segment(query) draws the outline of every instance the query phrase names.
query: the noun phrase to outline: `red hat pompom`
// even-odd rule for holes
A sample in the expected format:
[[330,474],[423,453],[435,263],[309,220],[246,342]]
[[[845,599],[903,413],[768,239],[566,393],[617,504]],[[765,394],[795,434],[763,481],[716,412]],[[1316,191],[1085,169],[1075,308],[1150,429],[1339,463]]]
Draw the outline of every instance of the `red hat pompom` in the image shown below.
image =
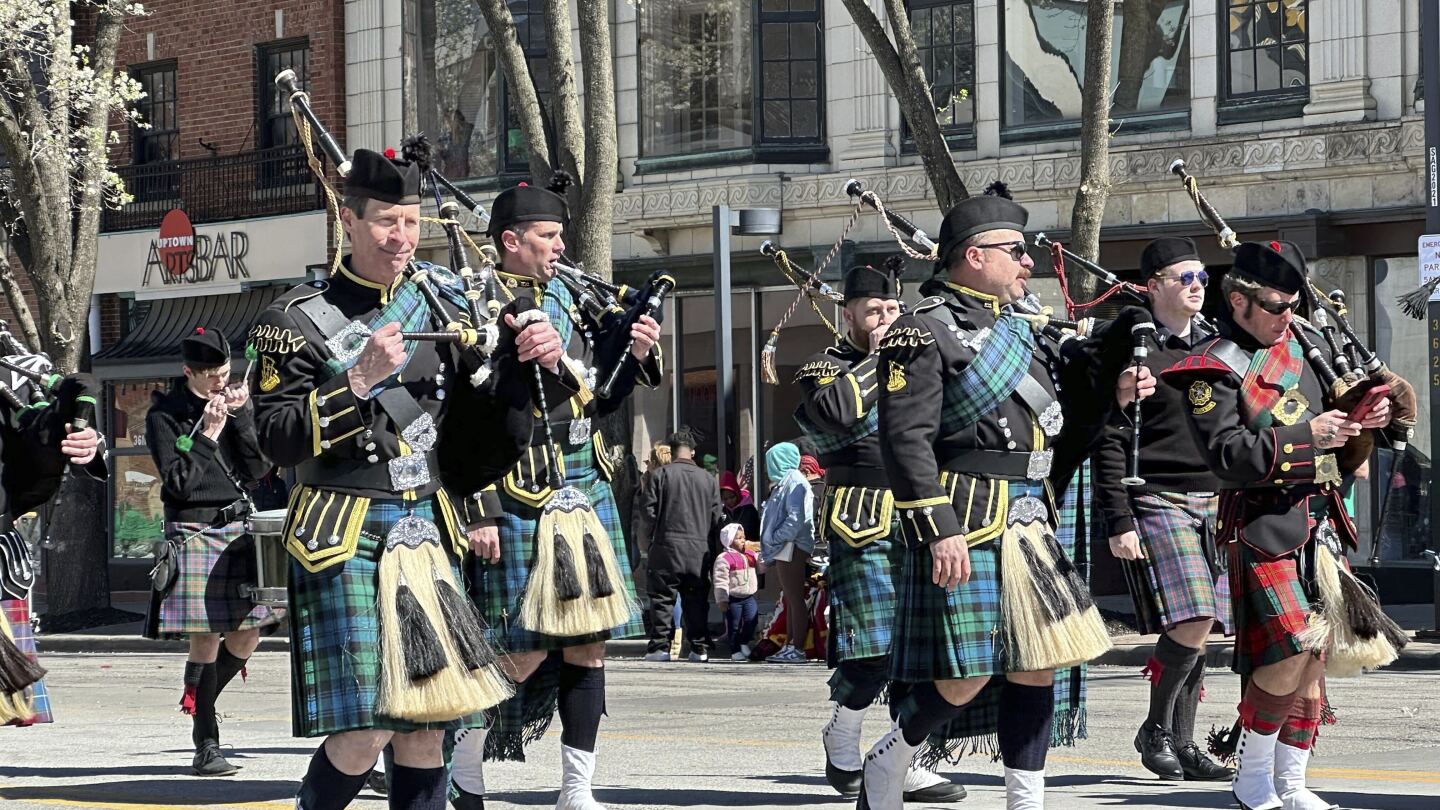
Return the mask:
[[517,187],[527,187],[528,183],[524,181],[520,181],[519,183],[518,181]]
[[195,334],[204,334],[205,330],[203,326],[197,326],[195,329]]
[[387,147],[383,153],[387,159],[394,160],[396,156],[396,150],[392,147]]
[[1280,241],[1271,241],[1270,246],[1276,253],[1280,252],[1282,248]]

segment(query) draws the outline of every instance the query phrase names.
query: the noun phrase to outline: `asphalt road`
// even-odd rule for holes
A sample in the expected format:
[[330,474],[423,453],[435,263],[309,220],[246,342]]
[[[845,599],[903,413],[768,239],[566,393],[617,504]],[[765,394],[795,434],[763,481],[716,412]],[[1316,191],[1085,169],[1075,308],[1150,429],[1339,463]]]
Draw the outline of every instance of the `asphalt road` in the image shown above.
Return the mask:
[[[104,810],[190,810],[203,807],[288,809],[316,741],[290,738],[287,663],[282,653],[259,653],[251,664],[249,680],[221,697],[223,741],[244,770],[232,778],[202,779],[189,775],[189,720],[175,711],[184,659],[180,655],[52,654],[44,657],[59,720],[55,725],[0,730],[0,800],[6,810],[93,808]],[[825,786],[818,732],[828,716],[823,666],[657,663],[613,659],[608,668],[610,714],[602,726],[597,797],[613,808],[789,808],[805,806],[851,807]],[[1325,728],[1311,770],[1312,787],[1350,810],[1440,810],[1440,672],[1401,672],[1330,683],[1341,723]],[[1097,668],[1092,672],[1088,741],[1050,754],[1050,810],[1077,808],[1223,808],[1232,806],[1227,786],[1157,782],[1139,767],[1131,742],[1145,708],[1146,686],[1134,669]],[[529,762],[490,765],[487,774],[491,809],[553,807],[558,776],[558,728],[531,750]],[[995,810],[1004,806],[1000,764],[971,759],[945,770],[969,786],[972,795],[957,807]],[[1212,670],[1199,726],[1231,722],[1239,691],[1235,677]],[[876,738],[889,727],[881,709],[867,724],[866,738]],[[379,810],[386,802],[367,791],[354,806]]]

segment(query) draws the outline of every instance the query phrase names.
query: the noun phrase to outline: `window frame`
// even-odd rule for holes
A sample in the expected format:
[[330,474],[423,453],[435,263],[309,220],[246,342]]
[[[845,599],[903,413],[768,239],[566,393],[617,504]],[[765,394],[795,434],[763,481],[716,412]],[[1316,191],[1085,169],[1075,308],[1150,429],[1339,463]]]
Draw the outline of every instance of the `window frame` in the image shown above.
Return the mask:
[[[972,73],[978,68],[978,38],[975,26],[975,0],[905,0],[905,8],[911,27],[912,39],[914,35],[914,8],[928,9],[943,6],[968,6],[971,19],[971,38],[969,55]],[[967,125],[941,125],[940,130],[951,152],[976,149],[976,131],[975,88],[968,88],[969,98],[972,105],[971,120]],[[918,154],[918,147],[908,120],[901,115],[901,149],[903,154]],[[926,82],[933,82],[933,72],[926,69]],[[921,52],[922,64],[925,60],[924,49],[917,44],[917,50]],[[955,47],[953,42],[950,47]]]
[[[271,142],[271,123],[278,119],[291,117],[289,112],[272,113],[271,108],[280,93],[274,82],[274,74],[269,71],[270,59],[279,54],[304,49],[304,74],[298,76],[300,88],[308,87],[308,82],[311,51],[308,35],[255,44],[257,124],[256,149],[264,149],[299,144],[298,132],[294,134],[294,139],[283,142]],[[293,123],[286,131],[293,132]]]
[[[178,61],[172,58],[143,63],[129,66],[126,73],[144,88],[148,95],[135,101],[136,111],[143,111],[142,119],[151,126],[145,128],[135,125],[131,126],[131,159],[133,165],[151,165],[179,160],[178,83]],[[155,130],[151,114],[156,102],[149,93],[146,80],[150,77],[167,72],[171,74],[171,97],[158,103],[169,103],[171,128],[163,130]],[[159,136],[167,136],[170,140],[169,150],[170,156],[161,160],[146,159],[146,146]]]
[[[1305,42],[1306,54],[1305,69],[1306,83],[1300,90],[1282,88],[1270,91],[1254,91],[1244,94],[1230,95],[1231,48],[1229,42],[1228,20],[1232,8],[1243,5],[1251,8],[1263,2],[1280,2],[1282,14],[1286,0],[1219,0],[1216,9],[1217,57],[1216,62],[1217,82],[1216,112],[1218,125],[1258,122],[1300,117],[1309,101],[1311,88],[1310,57],[1309,0],[1298,0],[1304,4],[1306,16]],[[1280,42],[1282,58],[1281,64],[1282,76],[1284,68],[1284,44],[1283,35]],[[1262,48],[1254,45],[1244,49],[1253,55]]]
[[[649,156],[644,155],[643,137],[638,137],[634,174],[641,175],[722,166],[775,163],[794,164],[823,163],[830,159],[827,120],[824,0],[814,0],[814,11],[762,12],[762,0],[749,0],[751,19],[750,40],[752,137],[750,146],[695,152]],[[812,138],[765,138],[763,122],[764,99],[763,86],[763,22],[781,22],[783,17],[790,22],[813,22],[816,27],[816,48],[815,55],[817,90],[817,134]],[[644,84],[644,43],[641,37],[641,24],[636,24],[637,96],[646,98]]]
[[[1078,140],[1082,130],[1082,119],[1065,120],[1009,125],[1005,123],[1005,109],[1008,102],[1006,72],[1006,14],[1002,2],[997,9],[997,43],[1000,141],[1002,145],[1009,145]],[[1130,114],[1123,118],[1115,136],[1169,131],[1176,132],[1188,131],[1191,126],[1190,105],[1169,110]],[[1191,0],[1190,14],[1194,15],[1194,0]],[[1119,0],[1112,0],[1112,8],[1119,4]],[[1193,98],[1193,78],[1189,96]],[[1190,41],[1193,55],[1193,37]]]

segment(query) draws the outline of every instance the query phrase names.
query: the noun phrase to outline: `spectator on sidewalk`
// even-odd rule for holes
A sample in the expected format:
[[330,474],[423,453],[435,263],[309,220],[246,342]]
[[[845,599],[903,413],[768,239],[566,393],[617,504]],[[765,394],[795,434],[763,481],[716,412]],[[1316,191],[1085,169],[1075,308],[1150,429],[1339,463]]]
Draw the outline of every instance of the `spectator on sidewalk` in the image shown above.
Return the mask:
[[684,631],[691,648],[688,661],[706,662],[711,644],[708,629],[708,575],[714,535],[721,523],[722,509],[717,480],[695,464],[694,450],[696,442],[689,428],[682,428],[669,438],[672,462],[652,472],[642,499],[644,512],[652,531],[646,580],[649,594],[651,630],[646,661],[670,661],[669,641],[673,624],[672,611],[677,593],[682,603]]
[[809,626],[805,587],[808,561],[813,551],[815,541],[814,518],[814,497],[809,483],[799,469],[801,454],[795,443],[783,442],[768,449],[765,459],[767,475],[776,483],[761,511],[761,559],[764,566],[776,565],[787,615],[786,646],[766,660],[772,663],[804,663],[806,659],[804,648]]
[[738,523],[743,527],[746,537],[752,541],[758,541],[760,534],[760,514],[750,493],[742,488],[736,474],[727,470],[721,474],[719,481],[725,523]]
[[753,638],[758,621],[758,606],[755,594],[758,590],[757,555],[747,548],[747,537],[743,527],[737,523],[729,523],[722,527],[720,537],[722,551],[718,554],[712,569],[715,599],[718,610],[725,617],[727,637],[733,661],[747,661],[751,653],[750,642]]

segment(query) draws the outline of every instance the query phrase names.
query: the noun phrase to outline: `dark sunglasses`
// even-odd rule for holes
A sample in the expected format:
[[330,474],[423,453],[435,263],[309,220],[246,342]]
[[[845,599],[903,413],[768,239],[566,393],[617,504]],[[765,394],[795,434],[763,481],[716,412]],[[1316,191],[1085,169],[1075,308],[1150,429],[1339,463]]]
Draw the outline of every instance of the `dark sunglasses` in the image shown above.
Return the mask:
[[1184,287],[1188,287],[1198,280],[1199,284],[1203,287],[1207,286],[1209,277],[1207,272],[1203,270],[1196,271],[1184,271],[1174,275],[1161,275],[1156,277],[1165,280],[1174,279],[1178,279]]
[[974,247],[985,249],[1002,249],[1007,251],[1014,260],[1019,261],[1028,253],[1027,244],[1023,241],[1010,242],[974,245]]
[[1272,315],[1281,315],[1288,311],[1293,311],[1299,306],[1299,299],[1291,301],[1269,301],[1263,300],[1255,296],[1250,296],[1251,300],[1266,312]]

